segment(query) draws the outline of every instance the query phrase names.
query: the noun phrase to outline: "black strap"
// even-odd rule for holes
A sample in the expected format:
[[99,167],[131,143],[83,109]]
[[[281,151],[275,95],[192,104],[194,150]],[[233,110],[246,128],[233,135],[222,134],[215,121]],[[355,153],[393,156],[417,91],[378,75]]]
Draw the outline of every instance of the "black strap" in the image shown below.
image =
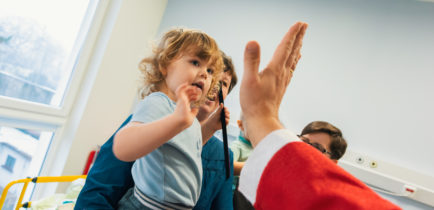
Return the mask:
[[[223,139],[224,153],[225,159],[226,177],[227,180],[230,176],[230,162],[228,146],[228,142],[226,126],[225,113],[224,106],[221,111],[220,120],[221,120]],[[224,105],[223,95],[221,85],[218,96],[219,94],[219,102]]]

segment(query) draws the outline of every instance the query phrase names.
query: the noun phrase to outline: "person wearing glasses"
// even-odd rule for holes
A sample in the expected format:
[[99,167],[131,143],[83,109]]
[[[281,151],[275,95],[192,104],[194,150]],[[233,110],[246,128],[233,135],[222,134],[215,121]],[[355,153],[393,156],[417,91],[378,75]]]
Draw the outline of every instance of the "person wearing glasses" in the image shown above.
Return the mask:
[[303,142],[290,129],[285,129],[279,119],[279,110],[282,99],[292,78],[301,54],[302,41],[308,24],[303,22],[297,22],[289,29],[276,49],[270,61],[263,70],[259,72],[260,60],[260,47],[258,42],[252,40],[246,44],[244,55],[244,71],[240,91],[240,102],[242,111],[245,118],[250,140],[254,148],[243,168],[240,179],[239,190],[239,198],[235,204],[249,204],[250,208],[246,207],[242,209],[395,209],[401,208],[382,198],[365,184],[347,172],[311,146]]
[[297,136],[304,142],[314,147],[329,158],[336,163],[343,156],[345,152],[347,147],[347,143],[342,134],[341,130],[329,123],[324,121],[315,121],[310,123],[304,127],[301,133],[302,134]]
[[[347,143],[342,134],[341,130],[330,123],[323,121],[313,121],[304,127],[301,133],[298,137],[304,142],[310,145],[315,148],[334,162],[337,163],[339,159],[343,156],[345,152],[347,147]],[[240,131],[240,135],[238,140],[233,142],[230,146],[233,153],[234,161],[234,179],[233,190],[237,189],[239,182],[239,176],[244,165],[253,149],[250,141],[244,128],[243,123],[245,124],[243,115],[241,114],[240,120],[237,121]]]

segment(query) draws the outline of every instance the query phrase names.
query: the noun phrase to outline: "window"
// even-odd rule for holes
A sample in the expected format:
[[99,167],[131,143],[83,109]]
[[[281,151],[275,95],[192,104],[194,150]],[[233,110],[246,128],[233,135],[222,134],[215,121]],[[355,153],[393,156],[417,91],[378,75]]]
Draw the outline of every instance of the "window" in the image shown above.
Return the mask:
[[77,40],[81,27],[89,2],[84,0],[78,1],[57,1],[53,0],[35,1],[19,1],[0,1],[0,95],[17,99],[59,107],[61,104],[71,76],[73,72],[73,65],[75,61],[79,50],[76,46],[81,46],[83,40]]
[[[99,31],[90,29],[100,27],[102,19],[95,18],[96,15],[103,16],[108,3],[95,0],[79,0],[69,1],[47,0],[30,1],[26,0],[0,0],[0,165],[0,189],[4,188],[11,181],[28,177],[39,176],[44,165],[56,163],[56,152],[50,152],[61,146],[66,124],[76,98],[80,83],[85,73],[86,64],[94,41]],[[20,190],[16,190],[6,199],[17,199]],[[32,192],[29,185],[25,199],[29,199]],[[48,157],[54,157],[46,164]],[[7,203],[15,203],[11,200]]]
[[5,163],[2,167],[7,170],[11,172],[13,172],[13,170],[16,160],[15,158],[9,155],[8,155]]

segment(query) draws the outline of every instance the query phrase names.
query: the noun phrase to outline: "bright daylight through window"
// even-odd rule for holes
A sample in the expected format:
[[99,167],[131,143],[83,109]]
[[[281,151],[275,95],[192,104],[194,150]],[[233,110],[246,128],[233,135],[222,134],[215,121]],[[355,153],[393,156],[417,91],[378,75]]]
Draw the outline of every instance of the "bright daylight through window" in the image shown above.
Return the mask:
[[[88,0],[61,1],[55,0],[0,0],[0,178],[0,193],[10,181],[39,175],[51,143],[58,128],[64,125],[60,123],[48,126],[44,119],[44,113],[40,112],[38,117],[30,117],[37,113],[41,105],[52,109],[60,110],[64,109],[64,101],[70,97],[68,90],[74,77],[74,71],[92,18],[98,1]],[[5,203],[2,209],[13,209],[22,187],[11,188]],[[26,104],[18,109],[18,104]],[[67,119],[60,119],[61,123]],[[57,118],[65,118],[65,115]]]
[[79,30],[87,9],[87,1],[73,1],[69,2],[63,1],[22,1],[10,0],[0,2],[0,95],[49,105],[58,106],[61,104],[68,82],[72,72],[71,63],[75,61],[75,58],[71,58]]

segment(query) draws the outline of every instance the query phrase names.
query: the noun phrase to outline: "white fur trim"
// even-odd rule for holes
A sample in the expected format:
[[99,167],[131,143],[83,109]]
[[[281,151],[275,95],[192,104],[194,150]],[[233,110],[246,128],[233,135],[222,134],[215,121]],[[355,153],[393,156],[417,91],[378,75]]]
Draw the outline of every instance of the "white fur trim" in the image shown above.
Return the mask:
[[255,148],[249,157],[244,166],[241,172],[240,180],[239,189],[243,194],[253,205],[256,199],[256,193],[257,189],[263,170],[275,153],[288,143],[301,140],[294,134],[290,131],[286,129],[279,129],[281,130],[276,130],[268,134]]

